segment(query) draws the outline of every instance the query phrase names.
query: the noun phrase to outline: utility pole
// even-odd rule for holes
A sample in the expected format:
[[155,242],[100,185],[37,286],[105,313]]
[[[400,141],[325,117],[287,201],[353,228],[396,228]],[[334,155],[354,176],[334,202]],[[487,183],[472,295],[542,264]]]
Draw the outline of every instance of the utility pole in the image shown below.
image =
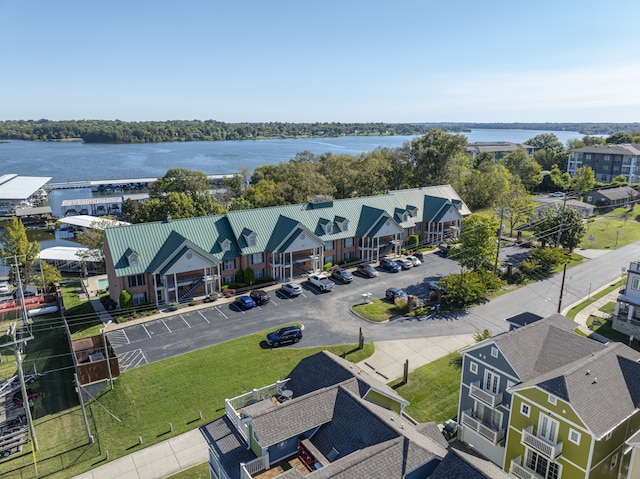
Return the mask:
[[30,409],[28,393],[27,392],[22,365],[22,345],[33,338],[33,336],[18,339],[16,336],[16,326],[14,322],[7,332],[7,336],[12,338],[12,342],[4,344],[0,346],[7,346],[12,345],[14,350],[20,383],[21,387],[23,406],[27,420],[29,431],[35,452],[38,451],[38,446],[33,422]]
[[504,207],[502,207],[500,211],[500,223],[498,231],[498,237],[497,248],[494,266],[494,272],[497,273],[499,257],[501,242],[503,223],[503,219]]
[[565,282],[566,270],[566,263],[564,263],[562,280],[560,293],[558,307],[558,313],[561,313],[563,294],[564,286]]

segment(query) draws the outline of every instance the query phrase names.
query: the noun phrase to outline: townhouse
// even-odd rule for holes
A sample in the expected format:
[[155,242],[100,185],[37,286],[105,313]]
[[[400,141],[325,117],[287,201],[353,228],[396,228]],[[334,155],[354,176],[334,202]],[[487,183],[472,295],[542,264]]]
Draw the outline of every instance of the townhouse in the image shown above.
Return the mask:
[[516,478],[524,479],[595,478],[615,478],[626,471],[630,460],[629,447],[625,444],[640,428],[640,353],[620,343],[603,344],[573,333],[576,323],[558,314],[554,314],[540,320],[466,348],[463,353],[459,414],[459,438]]
[[319,352],[302,360],[290,373],[286,379],[225,401],[225,415],[200,429],[209,447],[209,466],[211,479],[290,478],[352,478],[356,477],[424,479],[448,479],[453,477],[506,479],[507,475],[491,463],[465,450],[448,450],[449,446],[435,423],[416,423],[402,412],[408,403],[393,390],[354,364],[327,352]]
[[338,200],[315,198],[303,204],[228,212],[222,215],[166,221],[108,228],[105,232],[105,260],[112,300],[118,301],[121,291],[128,290],[136,304],[154,302],[158,305],[187,301],[192,297],[221,291],[223,285],[242,281],[249,269],[255,279],[272,278],[277,281],[288,280],[305,273],[320,270],[326,263],[354,260],[377,262],[384,254],[398,255],[410,236],[416,233],[422,243],[437,243],[458,235],[462,218],[471,213],[450,185],[393,191],[379,196]]

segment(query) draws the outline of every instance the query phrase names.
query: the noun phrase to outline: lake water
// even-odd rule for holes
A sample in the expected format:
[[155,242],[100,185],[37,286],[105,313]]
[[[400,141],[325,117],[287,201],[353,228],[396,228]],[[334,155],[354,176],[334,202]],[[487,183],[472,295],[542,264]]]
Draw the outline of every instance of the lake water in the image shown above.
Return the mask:
[[[44,176],[52,178],[51,182],[157,177],[162,177],[170,168],[182,168],[200,171],[207,174],[225,174],[234,173],[245,167],[252,171],[259,165],[286,162],[293,158],[298,152],[309,151],[315,154],[327,153],[357,155],[381,147],[396,148],[415,137],[408,136],[374,137],[347,137],[333,138],[311,138],[230,141],[140,144],[101,144],[13,141],[9,143],[0,143],[0,174],[11,173],[28,176]],[[545,131],[505,129],[477,129],[465,134],[469,142],[506,141],[521,143]],[[564,145],[570,139],[585,136],[577,132],[550,132],[555,134]]]
[[[181,168],[200,171],[207,174],[224,174],[237,173],[243,166],[252,171],[258,166],[290,161],[298,152],[309,151],[315,154],[327,153],[357,155],[383,147],[393,148],[402,146],[406,142],[412,140],[414,136],[347,136],[335,138],[313,138],[171,143],[141,144],[86,144],[79,142],[42,142],[12,141],[8,143],[0,143],[0,174],[12,174],[52,177],[51,182],[62,182],[157,177],[163,176],[170,168]],[[508,129],[475,129],[465,134],[470,142],[508,141],[520,144],[537,135],[548,131]],[[49,199],[54,215],[61,216],[60,202],[67,199],[89,198],[93,196],[90,189],[56,190],[51,193]],[[567,140],[584,136],[577,132],[553,132],[564,145]]]

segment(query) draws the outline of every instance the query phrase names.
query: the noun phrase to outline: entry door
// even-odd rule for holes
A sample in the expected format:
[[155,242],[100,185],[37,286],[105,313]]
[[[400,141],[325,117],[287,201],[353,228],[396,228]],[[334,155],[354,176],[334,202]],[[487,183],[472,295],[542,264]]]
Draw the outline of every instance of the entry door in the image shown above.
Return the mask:
[[538,430],[538,436],[554,444],[556,443],[559,423],[545,414],[541,412]]
[[487,370],[485,376],[484,389],[494,394],[497,394],[499,387],[499,383],[500,377],[491,371]]

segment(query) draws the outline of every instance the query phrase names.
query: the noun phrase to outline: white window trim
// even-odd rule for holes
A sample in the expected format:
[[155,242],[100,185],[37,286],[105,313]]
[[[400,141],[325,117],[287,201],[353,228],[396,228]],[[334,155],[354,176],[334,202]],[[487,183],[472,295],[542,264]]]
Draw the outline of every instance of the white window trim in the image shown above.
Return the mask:
[[491,347],[491,356],[494,358],[498,358],[499,354],[498,348],[496,347]]
[[471,373],[476,374],[478,373],[478,364],[474,362],[471,361],[470,364],[469,369]]
[[[528,417],[530,417],[531,407],[530,405],[524,402],[521,402],[520,407],[520,413],[525,416]],[[526,412],[525,410],[525,406],[527,410]]]
[[612,434],[612,432],[610,432],[606,435],[605,440],[607,441],[611,438]]
[[556,405],[557,403],[557,398],[554,396],[550,394],[548,396],[548,402],[553,405]]
[[[581,439],[581,433],[576,430],[572,428],[570,428],[568,436],[569,441],[577,445],[580,445]],[[576,439],[574,440],[572,436],[576,434]]]
[[617,452],[612,456],[610,466],[610,470],[612,470],[617,466],[619,453]]

